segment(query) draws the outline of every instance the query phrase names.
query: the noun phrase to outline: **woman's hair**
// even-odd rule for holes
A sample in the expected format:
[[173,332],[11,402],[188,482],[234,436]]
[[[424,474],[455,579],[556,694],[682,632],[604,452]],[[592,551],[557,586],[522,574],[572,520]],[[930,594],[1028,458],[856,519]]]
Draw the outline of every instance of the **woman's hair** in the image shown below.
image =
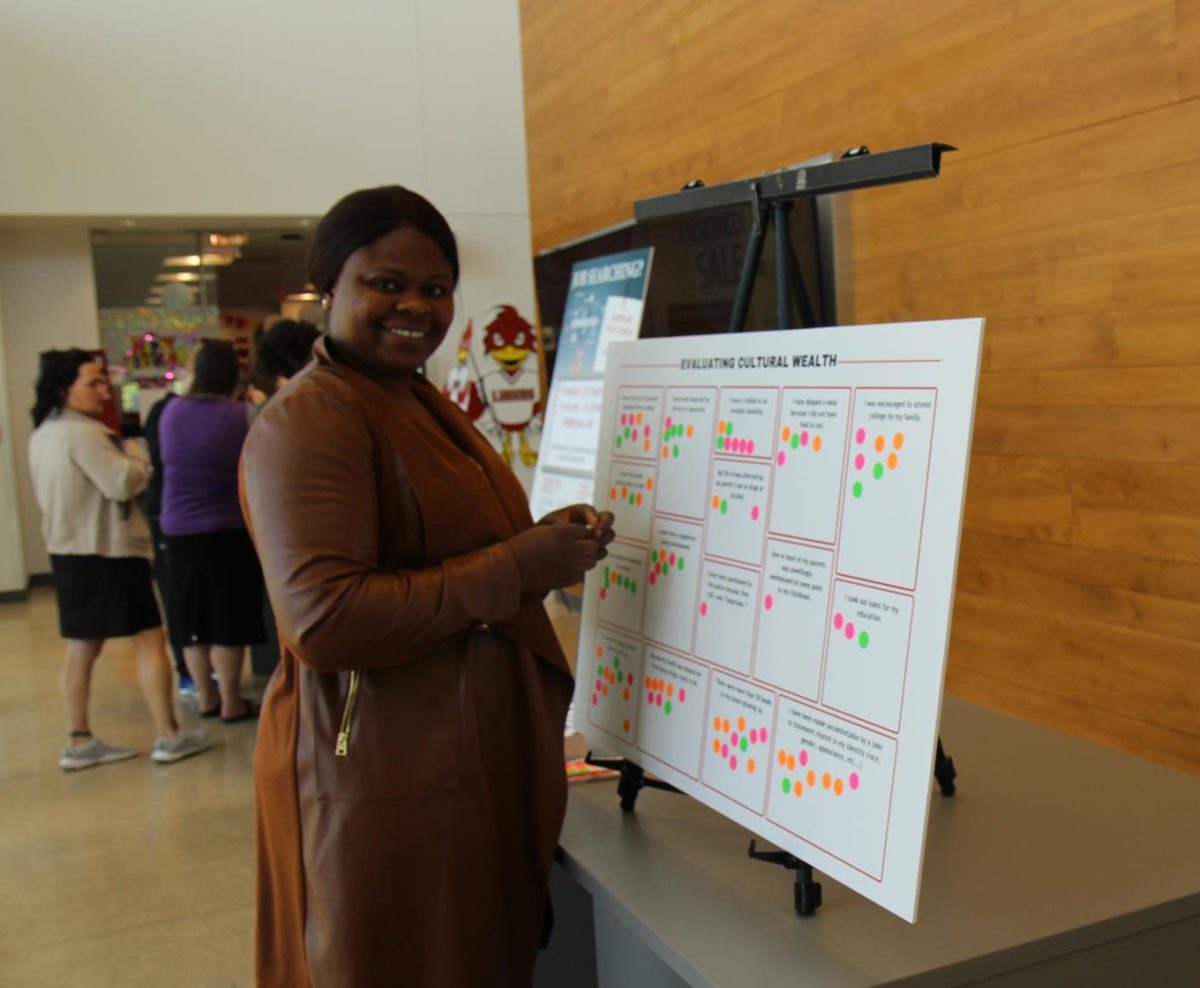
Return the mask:
[[313,345],[321,333],[316,326],[306,321],[284,319],[276,322],[257,336],[254,378],[254,384],[268,395],[274,393],[276,378],[290,378],[306,365],[310,358]]
[[238,386],[240,370],[237,356],[233,343],[227,340],[205,339],[196,355],[192,383],[188,393],[192,395],[209,395],[227,397],[232,396]]
[[49,350],[39,354],[39,372],[35,387],[35,404],[30,411],[36,429],[51,413],[60,410],[66,401],[67,393],[78,377],[80,366],[97,361],[96,355],[78,348],[63,350]]
[[361,247],[371,244],[397,228],[413,228],[429,237],[439,246],[449,263],[456,284],[459,276],[459,262],[455,237],[443,215],[424,197],[400,186],[384,186],[352,192],[337,202],[318,224],[309,247],[307,262],[309,280],[322,295],[332,290],[349,255]]

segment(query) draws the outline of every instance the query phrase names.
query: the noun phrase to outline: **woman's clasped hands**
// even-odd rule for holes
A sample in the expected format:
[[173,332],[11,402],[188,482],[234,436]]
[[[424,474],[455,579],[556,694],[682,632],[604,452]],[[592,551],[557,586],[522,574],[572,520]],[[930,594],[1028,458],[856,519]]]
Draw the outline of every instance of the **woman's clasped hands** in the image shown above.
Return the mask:
[[523,590],[541,594],[578,583],[599,561],[607,556],[607,546],[615,536],[612,512],[599,512],[588,504],[575,504],[550,513],[534,526],[509,540],[509,545],[517,562]]

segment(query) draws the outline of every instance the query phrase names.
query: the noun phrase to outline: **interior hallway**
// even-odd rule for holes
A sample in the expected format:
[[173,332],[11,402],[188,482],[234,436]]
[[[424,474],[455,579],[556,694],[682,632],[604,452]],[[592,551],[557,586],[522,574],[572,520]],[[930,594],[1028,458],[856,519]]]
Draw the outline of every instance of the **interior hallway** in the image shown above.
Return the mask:
[[159,766],[148,759],[154,730],[136,684],[133,654],[129,641],[109,642],[95,669],[91,728],[109,742],[139,748],[141,758],[72,773],[60,771],[56,760],[66,732],[57,678],[63,653],[52,590],[37,587],[27,603],[0,604],[0,985],[48,986],[249,986],[253,984],[253,795],[251,770],[256,723],[227,726],[196,721],[186,707],[186,726],[206,725],[214,744],[209,752],[173,765]]

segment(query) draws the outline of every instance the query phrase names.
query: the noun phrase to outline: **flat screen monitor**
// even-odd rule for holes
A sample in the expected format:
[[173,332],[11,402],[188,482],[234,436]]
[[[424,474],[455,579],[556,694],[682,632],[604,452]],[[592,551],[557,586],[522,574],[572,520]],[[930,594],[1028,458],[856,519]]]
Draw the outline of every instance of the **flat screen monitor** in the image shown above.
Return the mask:
[[[650,245],[654,251],[641,332],[642,338],[713,334],[727,331],[753,223],[751,207],[737,206],[645,223],[630,221],[594,233],[543,252],[534,259],[535,282],[546,347],[547,368],[552,373],[557,338],[568,293],[572,266],[577,262]],[[836,255],[843,239],[835,230],[840,217],[840,195],[798,199],[793,205],[789,227],[792,244],[817,326],[836,325],[839,321],[839,294],[846,287],[839,283]],[[805,322],[795,308],[792,325],[780,328],[776,322],[774,233],[771,229],[766,236],[745,324],[745,331],[803,327]]]

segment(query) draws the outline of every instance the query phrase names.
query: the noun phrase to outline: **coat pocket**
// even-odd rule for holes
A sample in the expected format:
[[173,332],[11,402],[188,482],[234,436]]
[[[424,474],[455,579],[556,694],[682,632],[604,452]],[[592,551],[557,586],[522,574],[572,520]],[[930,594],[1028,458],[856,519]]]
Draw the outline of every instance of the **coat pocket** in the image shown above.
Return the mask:
[[460,648],[445,647],[399,666],[334,674],[310,674],[308,712],[316,768],[318,799],[395,799],[445,796],[459,792],[462,755],[462,713],[467,665]]

